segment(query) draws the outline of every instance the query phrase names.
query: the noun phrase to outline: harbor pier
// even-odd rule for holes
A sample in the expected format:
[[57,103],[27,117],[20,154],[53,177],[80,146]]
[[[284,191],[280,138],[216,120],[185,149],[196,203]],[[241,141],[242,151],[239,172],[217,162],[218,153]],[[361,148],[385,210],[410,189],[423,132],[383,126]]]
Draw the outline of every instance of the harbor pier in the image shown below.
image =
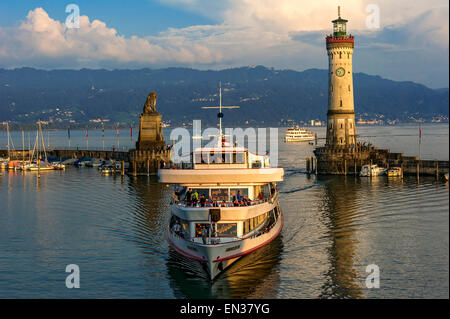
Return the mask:
[[406,156],[401,153],[393,153],[386,149],[379,149],[373,146],[365,147],[333,146],[317,147],[314,151],[317,160],[316,169],[317,174],[344,175],[358,175],[363,165],[375,164],[388,169],[394,167],[401,167],[404,175],[442,176],[449,171],[449,161],[435,160],[420,160],[414,156]]
[[[54,149],[52,150],[47,150],[46,153],[48,158],[53,159],[68,159],[72,158],[76,159],[83,158],[97,158],[107,160],[113,160],[122,161],[120,160],[128,161],[129,153],[128,151],[85,150],[59,149]],[[22,160],[23,158],[27,159],[31,157],[33,150],[15,150],[13,151],[9,151],[9,156],[11,160]],[[0,150],[0,157],[8,157],[8,150]]]

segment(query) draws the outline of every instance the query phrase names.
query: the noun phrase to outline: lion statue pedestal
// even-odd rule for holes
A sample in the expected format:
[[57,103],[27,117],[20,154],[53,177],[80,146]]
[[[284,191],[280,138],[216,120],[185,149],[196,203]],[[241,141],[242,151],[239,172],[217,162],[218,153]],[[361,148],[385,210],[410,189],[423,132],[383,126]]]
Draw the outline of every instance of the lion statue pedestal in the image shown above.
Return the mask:
[[161,125],[162,116],[157,112],[156,107],[156,97],[157,97],[155,92],[151,92],[148,96],[145,104],[143,109],[143,113],[140,115],[139,136],[138,140],[136,143],[136,150],[152,150],[160,148],[165,146],[165,143],[162,132],[162,123]]
[[171,150],[165,147],[165,143],[162,131],[162,117],[156,110],[156,92],[151,92],[148,96],[141,115],[140,116],[139,135],[138,140],[136,143],[136,149],[129,151],[129,158],[130,164],[128,173],[134,176],[141,175],[156,175],[161,163],[171,163]]

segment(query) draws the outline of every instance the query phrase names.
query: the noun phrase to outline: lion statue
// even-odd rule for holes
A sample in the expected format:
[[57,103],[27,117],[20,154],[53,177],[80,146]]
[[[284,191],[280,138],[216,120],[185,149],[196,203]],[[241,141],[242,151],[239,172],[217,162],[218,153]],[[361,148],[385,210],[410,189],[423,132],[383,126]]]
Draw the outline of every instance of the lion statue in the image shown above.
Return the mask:
[[144,113],[157,112],[156,109],[156,102],[157,96],[155,92],[153,91],[148,95],[143,111]]

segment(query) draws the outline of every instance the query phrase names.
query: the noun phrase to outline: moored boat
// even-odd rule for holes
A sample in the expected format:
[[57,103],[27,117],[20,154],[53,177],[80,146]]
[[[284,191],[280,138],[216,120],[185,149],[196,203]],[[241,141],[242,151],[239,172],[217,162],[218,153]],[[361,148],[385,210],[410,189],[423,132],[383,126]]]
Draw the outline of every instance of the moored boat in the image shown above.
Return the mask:
[[359,176],[365,177],[378,176],[386,174],[387,169],[385,168],[380,167],[375,164],[369,165],[368,163],[367,165],[363,165],[359,174]]
[[403,175],[402,168],[400,167],[393,167],[389,169],[388,168],[387,173],[388,177],[402,177]]

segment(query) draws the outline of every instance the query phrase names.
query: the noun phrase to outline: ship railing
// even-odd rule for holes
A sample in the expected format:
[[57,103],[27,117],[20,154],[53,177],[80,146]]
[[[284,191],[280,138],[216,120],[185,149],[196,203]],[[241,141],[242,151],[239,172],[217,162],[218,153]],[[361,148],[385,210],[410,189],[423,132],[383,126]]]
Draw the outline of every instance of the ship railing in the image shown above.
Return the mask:
[[170,231],[174,236],[187,241],[199,244],[208,245],[215,245],[242,241],[256,238],[262,235],[266,234],[271,231],[273,227],[277,224],[275,220],[274,222],[268,225],[263,227],[257,232],[249,236],[245,235],[241,237],[219,236],[208,236],[204,237],[200,236],[192,237],[187,237],[181,232],[176,232],[170,228]]
[[229,201],[221,201],[223,202],[214,201],[212,202],[209,200],[203,204],[199,202],[187,202],[183,200],[174,200],[174,203],[178,206],[184,207],[201,208],[219,208],[236,207],[240,207],[253,206],[269,202],[272,203],[274,196],[271,196],[266,198],[261,199],[237,202]]

